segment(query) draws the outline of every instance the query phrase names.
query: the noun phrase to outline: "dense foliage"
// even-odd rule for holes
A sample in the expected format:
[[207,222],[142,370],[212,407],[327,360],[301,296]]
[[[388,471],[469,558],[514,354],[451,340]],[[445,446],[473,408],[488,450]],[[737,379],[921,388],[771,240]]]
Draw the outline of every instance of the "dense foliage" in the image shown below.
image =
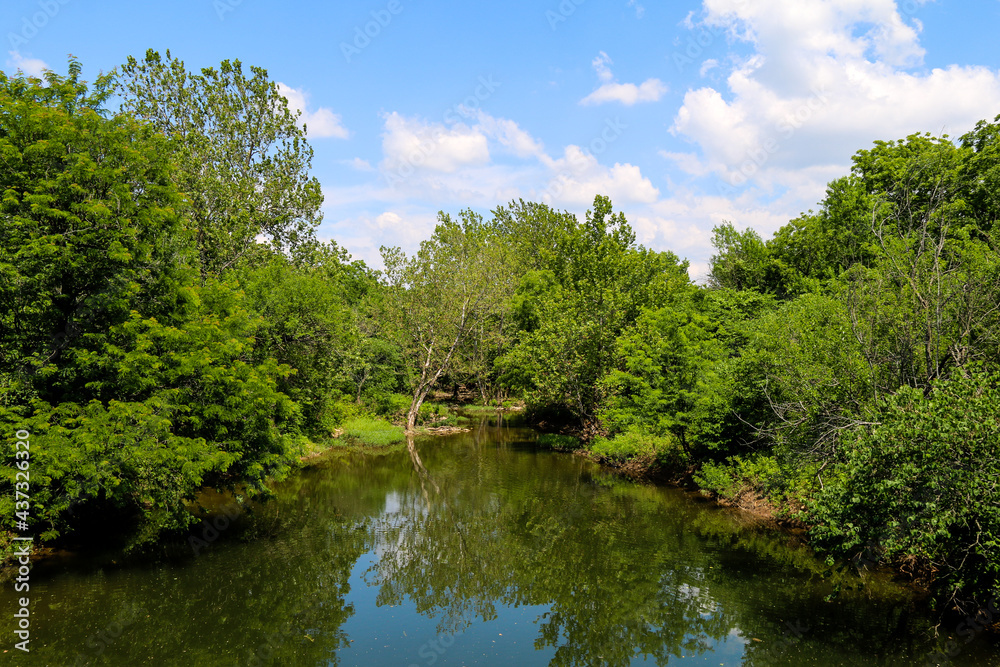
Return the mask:
[[[536,423],[563,434],[545,439],[553,448],[585,450],[614,466],[691,477],[707,491],[733,501],[763,501],[809,525],[817,545],[830,555],[905,566],[953,602],[983,601],[1000,592],[1000,493],[996,489],[1000,354],[1000,204],[1000,125],[984,121],[957,142],[924,134],[879,143],[855,155],[851,173],[830,183],[824,200],[768,238],[726,222],[716,228],[708,286],[691,283],[685,260],[640,246],[625,216],[599,195],[583,220],[535,202],[510,202],[484,216],[470,210],[440,214],[436,229],[414,254],[383,247],[384,271],[373,271],[335,245],[314,238],[323,195],[311,174],[307,134],[264,70],[231,62],[190,74],[179,59],[151,52],[87,87],[74,60],[66,77],[0,77],[0,423],[5,432],[31,432],[32,529],[47,540],[71,533],[81,516],[114,513],[141,543],[191,522],[189,503],[204,486],[255,495],[334,433],[395,443],[406,429],[458,418],[427,402],[437,393],[474,395],[491,407],[521,400]],[[0,499],[6,529],[14,528],[14,451],[5,450]],[[117,111],[104,108],[114,91],[124,100]]]

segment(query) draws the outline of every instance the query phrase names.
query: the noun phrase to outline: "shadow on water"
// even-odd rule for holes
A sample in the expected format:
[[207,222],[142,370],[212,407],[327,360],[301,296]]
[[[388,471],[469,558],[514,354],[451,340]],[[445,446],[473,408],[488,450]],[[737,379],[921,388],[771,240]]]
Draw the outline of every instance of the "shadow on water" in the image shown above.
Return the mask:
[[[908,591],[882,577],[832,574],[793,536],[764,529],[723,508],[693,502],[682,490],[627,482],[578,457],[533,449],[536,434],[513,420],[484,419],[467,433],[413,440],[378,455],[333,450],[320,464],[276,486],[277,499],[250,512],[232,510],[227,520],[198,528],[189,538],[165,547],[156,559],[122,568],[106,560],[65,559],[35,570],[31,584],[32,653],[15,656],[17,665],[462,665],[610,665],[687,663],[721,665],[916,665],[941,644],[928,633],[929,623]],[[980,636],[963,648],[955,664],[996,665],[996,651]],[[12,608],[14,595],[8,585],[3,602]]]

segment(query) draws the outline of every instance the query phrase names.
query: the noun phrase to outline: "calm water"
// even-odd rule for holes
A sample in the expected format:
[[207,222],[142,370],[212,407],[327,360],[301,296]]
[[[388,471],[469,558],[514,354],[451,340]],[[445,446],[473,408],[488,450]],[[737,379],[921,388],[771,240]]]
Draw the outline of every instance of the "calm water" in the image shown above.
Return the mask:
[[[697,502],[680,490],[625,483],[576,456],[534,451],[532,431],[483,423],[475,432],[417,440],[413,452],[404,447],[379,456],[339,452],[280,486],[277,501],[219,520],[219,533],[197,531],[203,544],[176,544],[143,561],[120,562],[120,556],[79,556],[42,563],[32,573],[32,653],[16,652],[5,628],[4,665],[392,665],[406,667],[440,665],[921,665],[947,638],[931,639],[927,622],[904,589],[878,577],[831,576],[793,537],[764,530],[735,513]],[[997,665],[997,649],[982,635],[959,648],[953,665]],[[13,609],[12,583],[4,585],[3,609]]]

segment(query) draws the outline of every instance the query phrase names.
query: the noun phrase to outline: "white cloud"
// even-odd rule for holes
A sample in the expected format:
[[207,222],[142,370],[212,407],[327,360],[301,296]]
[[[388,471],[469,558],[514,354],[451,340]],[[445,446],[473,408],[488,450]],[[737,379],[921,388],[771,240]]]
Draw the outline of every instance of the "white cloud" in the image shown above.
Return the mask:
[[543,145],[527,132],[520,128],[516,122],[506,119],[497,119],[480,110],[477,114],[478,126],[487,136],[494,139],[518,156],[523,158],[533,156],[537,157],[544,154]]
[[537,194],[548,204],[565,204],[575,206],[585,206],[591,203],[596,194],[608,195],[613,201],[624,203],[654,203],[658,198],[660,193],[650,180],[642,175],[639,166],[617,163],[610,167],[603,166],[591,152],[571,144],[565,150],[562,158],[546,161],[553,174],[544,190]]
[[[638,212],[635,224],[640,240],[692,257],[691,276],[704,277],[711,252],[709,229],[726,219],[741,228],[752,227],[766,238],[792,218],[823,200],[826,183],[849,172],[851,154],[879,139],[896,139],[924,131],[956,135],[971,128],[977,120],[993,117],[1000,106],[1000,71],[984,67],[954,65],[942,68],[920,69],[925,53],[919,40],[921,25],[890,0],[763,0],[749,4],[744,0],[705,0],[700,22],[752,47],[749,55],[719,54],[701,65],[701,75],[710,71],[723,82],[688,90],[669,131],[692,146],[690,150],[660,152],[674,170],[688,177],[680,187],[671,181],[670,199],[659,199]],[[687,27],[701,29],[695,20]]]
[[637,2],[637,0],[628,0],[628,7],[635,7],[636,17],[641,19],[645,14],[645,7]]
[[20,70],[30,76],[41,76],[45,70],[51,69],[43,60],[23,57],[18,50],[8,52],[10,56],[5,63],[9,70]]
[[300,111],[299,123],[305,125],[310,138],[336,138],[345,139],[349,137],[350,133],[342,124],[341,116],[334,113],[331,109],[323,107],[311,112],[307,110],[308,96],[304,91],[293,88],[278,81],[277,85],[280,94],[288,100],[288,105],[293,112]]
[[426,123],[419,119],[407,118],[395,112],[385,115],[385,129],[382,136],[383,158],[382,168],[405,178],[415,171],[428,170],[452,174],[461,167],[487,164],[490,158],[487,138],[480,128],[469,127],[463,123],[456,123],[449,126],[439,123]]
[[602,85],[579,102],[584,105],[591,105],[612,102],[619,102],[628,106],[641,102],[656,102],[668,91],[666,84],[655,78],[651,78],[638,85],[631,83],[616,83],[609,67],[612,62],[609,56],[602,50],[592,62],[594,68]]
[[602,50],[597,57],[592,61],[592,65],[596,72],[600,81],[605,82],[609,82],[613,81],[613,74],[608,66],[614,63],[607,54]]
[[[384,198],[402,202],[414,199],[489,207],[521,197],[532,197],[555,205],[586,208],[597,194],[605,194],[622,203],[649,203],[657,200],[660,192],[636,165],[625,163],[604,166],[592,151],[575,145],[566,146],[561,156],[553,157],[546,153],[543,144],[513,120],[494,117],[480,109],[474,116],[475,122],[470,125],[455,121],[448,124],[431,123],[394,113],[386,115],[381,171],[389,186],[383,193]],[[604,146],[616,140],[622,129],[610,120],[597,134]]]
[[437,222],[437,214],[400,209],[384,211],[377,215],[365,213],[349,217],[337,217],[336,211],[327,204],[324,213],[325,220],[316,235],[322,240],[334,240],[354,257],[363,260],[368,266],[378,269],[383,268],[379,246],[393,247],[397,246],[409,253],[416,251],[421,241],[429,237],[432,233]]
[[968,130],[979,119],[991,117],[1000,103],[1000,74],[985,67],[955,66],[915,72],[911,67],[922,62],[924,50],[919,41],[919,24],[905,20],[892,0],[845,0],[835,3],[818,0],[770,0],[753,4],[735,0],[706,0],[704,22],[747,40],[757,52],[734,63],[723,86],[688,90],[670,131],[693,142],[700,150],[700,159],[680,165],[688,174],[700,174],[705,165],[727,182],[738,182],[743,178],[768,191],[781,187],[822,192],[822,188],[804,185],[800,179],[805,172],[819,178],[848,172],[851,153],[878,139],[900,138],[916,131],[953,132]]
[[374,168],[368,161],[358,157],[352,159],[343,161],[346,164],[357,171],[366,172],[370,172],[374,171]]

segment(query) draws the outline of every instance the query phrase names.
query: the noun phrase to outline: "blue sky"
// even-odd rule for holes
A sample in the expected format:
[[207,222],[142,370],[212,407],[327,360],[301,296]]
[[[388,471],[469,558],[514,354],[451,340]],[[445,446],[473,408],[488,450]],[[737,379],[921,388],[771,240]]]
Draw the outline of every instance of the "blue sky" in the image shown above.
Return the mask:
[[315,152],[313,168],[325,191],[324,222],[319,232],[377,268],[379,245],[399,245],[411,252],[432,231],[437,213],[471,208],[484,213],[515,198],[539,201],[582,215],[597,194],[606,194],[628,216],[642,244],[689,258],[695,278],[703,275],[711,253],[711,228],[726,219],[766,236],[822,199],[826,182],[849,172],[851,154],[875,140],[901,138],[919,130],[960,136],[978,121],[1000,115],[1000,1],[851,0],[712,0],[655,4],[649,0],[576,0],[490,3],[371,0],[353,3],[306,2],[282,4],[257,0],[185,0],[169,3],[74,0],[6,0],[0,8],[5,71],[65,70],[67,53],[80,58],[88,74],[109,70],[148,49],[169,50],[194,70],[229,58],[264,67],[303,114]]

